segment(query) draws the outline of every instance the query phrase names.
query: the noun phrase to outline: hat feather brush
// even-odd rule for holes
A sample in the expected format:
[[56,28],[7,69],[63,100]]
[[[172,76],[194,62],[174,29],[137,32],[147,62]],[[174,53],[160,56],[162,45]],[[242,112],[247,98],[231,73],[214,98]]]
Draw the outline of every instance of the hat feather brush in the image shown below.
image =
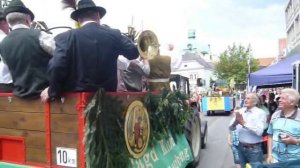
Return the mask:
[[63,8],[64,9],[68,8],[72,8],[72,9],[76,10],[76,4],[77,4],[76,0],[62,0]]
[[[77,1],[75,0],[63,0],[61,1],[63,5],[63,9],[71,8],[72,9],[75,11],[77,7]],[[75,27],[78,28],[80,27],[80,24],[77,22],[75,22]]]

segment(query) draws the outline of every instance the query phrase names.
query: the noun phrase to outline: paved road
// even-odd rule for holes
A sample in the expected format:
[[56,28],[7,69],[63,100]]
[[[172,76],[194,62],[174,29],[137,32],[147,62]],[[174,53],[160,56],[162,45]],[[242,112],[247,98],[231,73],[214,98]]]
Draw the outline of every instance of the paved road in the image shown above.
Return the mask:
[[197,168],[234,168],[233,158],[231,150],[227,143],[228,124],[231,118],[231,116],[220,115],[216,116],[209,116],[201,115],[202,119],[203,121],[203,119],[208,121],[208,137],[207,144],[206,148],[201,151],[201,157],[200,162]]

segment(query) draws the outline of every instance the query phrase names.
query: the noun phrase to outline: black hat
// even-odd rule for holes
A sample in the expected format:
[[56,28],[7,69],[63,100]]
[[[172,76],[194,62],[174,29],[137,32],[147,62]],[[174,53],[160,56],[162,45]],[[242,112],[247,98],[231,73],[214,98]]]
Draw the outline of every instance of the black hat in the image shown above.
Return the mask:
[[6,20],[3,9],[1,7],[0,10],[0,20]]
[[9,4],[4,10],[4,14],[5,16],[10,13],[14,12],[18,12],[23,13],[30,15],[32,22],[34,19],[34,15],[32,11],[25,6],[21,0],[12,0]]
[[78,16],[83,12],[94,9],[95,11],[96,9],[99,13],[101,18],[106,14],[106,12],[105,8],[104,8],[100,6],[96,6],[94,2],[91,0],[81,0],[78,2],[78,6],[76,10],[71,13],[71,17],[73,20],[78,21]]

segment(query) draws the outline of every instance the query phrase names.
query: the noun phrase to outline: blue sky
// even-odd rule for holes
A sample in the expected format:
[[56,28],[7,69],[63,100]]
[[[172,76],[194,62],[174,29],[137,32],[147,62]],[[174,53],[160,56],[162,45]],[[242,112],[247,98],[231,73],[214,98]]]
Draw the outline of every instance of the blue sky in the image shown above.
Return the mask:
[[[147,29],[153,30],[157,35],[163,47],[167,43],[174,43],[178,50],[184,48],[187,43],[187,33],[189,29],[195,29],[197,34],[197,40],[201,49],[205,50],[210,43],[213,54],[218,54],[224,51],[228,46],[234,43],[246,46],[249,44],[253,47],[253,55],[256,57],[266,57],[277,56],[278,52],[278,39],[286,36],[285,25],[285,16],[284,9],[288,0],[191,0],[153,0],[149,1],[143,0],[128,0],[124,1],[116,0],[95,0],[96,4],[105,7],[108,12],[101,22],[107,24],[124,32],[126,31],[128,25],[131,24],[133,17],[133,24],[138,30]],[[62,10],[60,0],[22,0],[36,15],[36,20],[44,20],[51,27],[56,26],[69,25],[73,26],[74,22],[69,17],[71,10]]]

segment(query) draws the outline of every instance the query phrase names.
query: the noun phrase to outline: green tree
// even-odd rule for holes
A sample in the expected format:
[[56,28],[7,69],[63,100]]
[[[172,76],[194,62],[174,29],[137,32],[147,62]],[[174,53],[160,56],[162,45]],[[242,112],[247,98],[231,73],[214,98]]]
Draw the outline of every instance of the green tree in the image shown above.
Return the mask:
[[237,46],[234,43],[233,46],[228,46],[227,50],[224,51],[220,56],[220,61],[216,64],[215,69],[215,73],[218,78],[227,80],[229,82],[233,77],[236,84],[243,84],[247,83],[248,65],[248,61],[250,58],[250,71],[253,72],[257,70],[259,66],[258,60],[253,58],[251,51],[252,51],[251,48],[250,44],[247,48],[241,45]]

